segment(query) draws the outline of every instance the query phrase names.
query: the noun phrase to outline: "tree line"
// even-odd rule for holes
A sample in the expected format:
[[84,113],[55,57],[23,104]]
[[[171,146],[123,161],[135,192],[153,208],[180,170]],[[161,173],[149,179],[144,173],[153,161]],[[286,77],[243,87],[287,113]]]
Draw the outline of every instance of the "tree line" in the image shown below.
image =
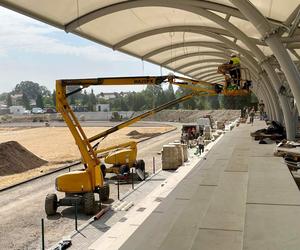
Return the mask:
[[[68,97],[70,105],[75,106],[83,107],[88,111],[95,111],[96,104],[110,104],[111,111],[137,111],[148,110],[180,97],[191,93],[189,89],[178,88],[175,92],[171,83],[169,86],[165,89],[160,86],[149,85],[143,90],[139,92],[118,93],[114,92],[115,98],[107,100],[105,99],[103,93],[98,94],[96,95],[92,88],[89,92],[85,89]],[[34,106],[42,108],[49,107],[55,108],[56,102],[56,95],[55,90],[52,92],[45,87],[31,81],[23,81],[17,85],[10,93],[4,93],[0,95],[0,101],[5,101],[8,106],[13,106],[12,96],[21,95],[22,97],[18,99],[16,104],[24,106],[27,109],[31,109],[32,103],[36,103]],[[252,94],[248,96],[225,96],[221,95],[211,96],[197,96],[182,103],[176,105],[170,108],[177,109],[196,109],[200,110],[217,109],[240,109],[246,106],[253,106],[253,103],[257,103],[257,98]],[[79,86],[68,86],[67,92],[71,92],[77,89]]]

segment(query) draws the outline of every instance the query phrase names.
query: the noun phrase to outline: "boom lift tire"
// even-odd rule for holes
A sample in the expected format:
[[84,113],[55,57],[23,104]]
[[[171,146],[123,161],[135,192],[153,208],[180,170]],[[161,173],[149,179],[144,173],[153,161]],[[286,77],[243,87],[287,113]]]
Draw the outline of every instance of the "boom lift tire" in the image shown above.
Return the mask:
[[101,164],[100,166],[102,173],[104,179],[106,175],[106,166],[103,164]]
[[105,183],[107,184],[104,184],[104,186],[99,188],[100,201],[102,202],[103,201],[107,201],[109,199],[110,189],[109,184]]
[[58,205],[57,202],[57,195],[55,194],[47,194],[45,201],[45,211],[47,215],[48,216],[55,215],[57,210]]
[[83,194],[83,209],[85,214],[88,215],[92,215],[94,211],[95,199],[94,194],[93,192],[90,192]]

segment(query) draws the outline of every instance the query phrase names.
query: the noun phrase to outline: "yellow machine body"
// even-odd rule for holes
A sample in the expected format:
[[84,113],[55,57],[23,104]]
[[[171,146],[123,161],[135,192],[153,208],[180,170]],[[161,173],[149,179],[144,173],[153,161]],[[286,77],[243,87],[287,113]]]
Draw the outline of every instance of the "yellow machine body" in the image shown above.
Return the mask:
[[105,163],[116,165],[128,165],[130,168],[136,162],[137,150],[131,149],[123,149],[119,150],[109,153],[109,155],[105,157]]
[[[57,191],[68,193],[84,193],[93,191],[93,184],[91,181],[91,177],[89,171],[85,170],[81,170],[83,171],[74,171],[67,173],[61,175],[56,178],[56,187]],[[96,171],[95,175],[96,179],[96,186],[99,186],[100,182],[100,168],[98,165],[95,169]]]

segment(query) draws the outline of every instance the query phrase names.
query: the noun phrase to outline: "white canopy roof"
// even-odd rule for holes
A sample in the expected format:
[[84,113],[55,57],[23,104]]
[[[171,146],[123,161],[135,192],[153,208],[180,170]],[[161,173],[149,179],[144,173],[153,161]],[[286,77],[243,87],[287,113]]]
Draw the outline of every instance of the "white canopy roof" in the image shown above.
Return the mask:
[[[228,22],[238,28],[248,36],[252,43],[257,45],[266,56],[272,55],[272,51],[260,40],[261,36],[253,25],[227,0],[204,1],[186,0],[134,0],[130,1],[98,0],[1,0],[0,5],[34,18],[64,30],[81,36],[103,45],[168,68],[177,72],[196,78],[200,78],[206,75],[214,76],[212,69],[226,60],[232,52],[239,52],[242,58],[252,53],[246,45],[236,37],[234,33],[224,28],[222,22]],[[282,39],[294,60],[300,60],[300,29],[298,25],[293,33],[288,35],[291,26],[300,9],[299,0],[290,0],[286,1],[278,0],[251,0],[252,4],[256,6],[276,27],[280,27],[280,31],[283,35]]]

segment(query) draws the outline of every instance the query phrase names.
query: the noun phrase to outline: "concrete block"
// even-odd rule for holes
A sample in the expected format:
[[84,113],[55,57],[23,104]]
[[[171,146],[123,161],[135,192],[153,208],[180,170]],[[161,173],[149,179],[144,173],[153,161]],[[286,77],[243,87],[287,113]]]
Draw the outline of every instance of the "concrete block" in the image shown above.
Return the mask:
[[177,158],[178,150],[175,145],[165,145],[163,146],[162,155],[162,169],[165,170],[177,169],[178,167],[178,160]]

